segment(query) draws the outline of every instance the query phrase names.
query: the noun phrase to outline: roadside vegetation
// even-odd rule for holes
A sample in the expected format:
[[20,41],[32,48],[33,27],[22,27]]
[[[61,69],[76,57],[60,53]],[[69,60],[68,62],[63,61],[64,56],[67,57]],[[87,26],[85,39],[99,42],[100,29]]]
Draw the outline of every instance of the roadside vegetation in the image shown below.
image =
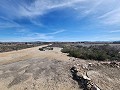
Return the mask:
[[68,53],[69,55],[70,56],[78,58],[84,59],[88,60],[87,59],[91,60],[106,61],[104,60],[111,61],[113,60],[120,61],[120,45],[119,47],[115,46],[105,45],[97,45],[86,47],[88,46],[84,46],[76,45],[78,46],[72,45],[68,45],[70,46],[64,46],[62,50],[60,50],[64,53]]
[[51,50],[53,50],[53,47],[46,46],[46,47],[39,48],[40,51]]
[[0,44],[0,52],[6,52],[11,51],[24,49],[38,46],[43,45],[41,44]]

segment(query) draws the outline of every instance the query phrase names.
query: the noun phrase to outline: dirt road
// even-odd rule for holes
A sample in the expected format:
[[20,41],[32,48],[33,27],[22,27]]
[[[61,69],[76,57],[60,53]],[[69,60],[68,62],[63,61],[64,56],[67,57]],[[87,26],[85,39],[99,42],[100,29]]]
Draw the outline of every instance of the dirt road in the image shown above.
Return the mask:
[[[1,53],[0,54],[0,90],[86,90],[83,88],[81,88],[81,86],[79,82],[73,79],[72,75],[70,71],[71,67],[72,67],[75,65],[79,68],[80,74],[85,74],[83,73],[87,72],[88,76],[92,81],[93,82],[103,90],[120,90],[120,68],[116,68],[101,64],[100,63],[100,62],[85,60],[77,59],[72,57],[68,57],[67,54],[62,54],[64,53],[60,52],[61,48],[54,47],[54,49],[53,50],[39,51],[38,49],[47,45],[42,45],[44,46],[35,47],[22,50],[9,52]],[[91,63],[92,63],[92,66],[91,67],[87,66]]]
[[41,59],[45,58],[50,59],[64,60],[68,60],[70,58],[65,56],[67,55],[65,55],[60,52],[60,48],[54,48],[54,50],[52,51],[47,50],[43,52],[41,52],[40,53],[39,48],[46,46],[49,46],[47,45],[42,45],[42,46],[30,48],[16,51],[6,52],[4,53],[0,53],[0,65],[3,64],[5,64],[19,61],[23,60],[32,59],[32,58],[36,59],[40,58]]
[[1,63],[0,70],[0,90],[79,90],[79,88],[76,83],[72,80],[69,69],[70,69],[70,64],[68,61],[70,57],[67,56],[67,55],[60,52],[61,49],[59,48],[54,48],[54,50],[48,51],[50,50],[42,51],[37,50],[42,47],[47,46],[45,45],[43,46],[42,46],[16,51],[1,53],[0,56],[0,65]]

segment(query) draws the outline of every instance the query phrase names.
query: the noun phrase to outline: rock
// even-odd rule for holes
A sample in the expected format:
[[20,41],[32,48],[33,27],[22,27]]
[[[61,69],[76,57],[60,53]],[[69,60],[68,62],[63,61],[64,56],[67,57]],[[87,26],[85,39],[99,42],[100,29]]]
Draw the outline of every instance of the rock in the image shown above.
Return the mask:
[[112,62],[105,62],[100,64],[108,66],[115,68],[119,68],[120,66],[120,64],[118,62],[114,61]]
[[72,60],[75,61],[75,59]]
[[102,90],[100,88],[95,85],[93,85],[90,90]]
[[[102,90],[98,87],[97,86],[97,85],[93,83],[91,79],[88,77],[87,72],[81,71],[79,71],[81,70],[77,68],[80,68],[76,65],[75,65],[70,69],[72,74],[73,79],[77,81],[78,82],[80,86],[83,86],[81,87],[85,90]],[[90,65],[92,64],[91,62]]]
[[117,66],[117,68],[120,68],[120,66]]
[[78,76],[83,77],[83,74],[81,72],[77,72],[77,74]]
[[111,62],[110,65],[111,67],[115,67],[119,68],[119,64],[116,62]]
[[82,76],[82,77],[87,80],[90,81],[91,79],[85,75]]
[[83,70],[84,69],[88,69],[88,65],[87,64],[83,64],[85,65],[82,65]]
[[91,63],[87,64],[90,66],[93,66],[93,64]]
[[80,64],[77,64],[77,66],[80,66]]

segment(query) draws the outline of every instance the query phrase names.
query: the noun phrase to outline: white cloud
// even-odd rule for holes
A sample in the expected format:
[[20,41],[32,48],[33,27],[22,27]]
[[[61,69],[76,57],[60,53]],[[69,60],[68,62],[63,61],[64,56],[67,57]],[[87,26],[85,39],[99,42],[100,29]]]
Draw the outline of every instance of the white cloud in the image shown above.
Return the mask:
[[4,17],[0,17],[0,21],[1,19],[0,24],[0,29],[7,28],[11,28],[22,27],[22,26],[15,22],[11,20]]
[[46,40],[44,41],[49,40],[50,40],[54,38],[53,36],[49,36],[45,34],[38,33],[34,33],[32,34],[21,38],[24,40],[28,40],[26,41],[32,40],[30,41],[34,40],[32,41],[37,40]]
[[25,29],[19,29],[16,31],[18,32],[13,34],[18,35],[18,38],[14,39],[11,39],[11,41],[34,41],[38,40],[43,41],[51,41],[55,39],[55,35],[63,32],[67,30],[65,30],[63,29],[52,32],[48,33],[44,33],[32,32],[31,30]]
[[0,41],[7,41],[5,40],[10,41],[16,41],[14,42],[19,41],[21,42],[26,41],[49,41],[55,38],[53,37],[55,36],[45,34],[43,33],[37,33],[35,32],[31,33],[33,32],[23,33],[25,31],[17,33],[15,34],[19,36],[17,37],[11,37],[7,39],[3,40],[5,39],[0,39]]
[[61,33],[67,30],[61,29],[63,30],[58,30],[54,32],[50,33],[47,34],[52,35],[53,35]]
[[[40,16],[46,14],[44,13],[48,13],[54,9],[69,7],[73,7],[74,4],[78,4],[78,3],[86,1],[87,0],[35,0],[32,2],[28,1],[30,0],[24,0],[26,1],[22,0],[18,1],[14,0],[15,1],[11,0],[0,0],[0,16],[1,16],[8,19],[12,21],[16,19],[27,18],[34,24],[38,26],[44,26],[41,22],[37,20],[37,16]],[[5,25],[1,24],[3,27],[7,25]]]
[[31,17],[38,16],[39,14],[39,16],[44,14],[48,12],[52,9],[60,8],[69,7],[70,7],[75,4],[78,3],[85,1],[87,0],[65,0],[57,1],[59,0],[54,1],[50,0],[44,1],[46,0],[37,0],[34,2],[29,6],[28,5],[20,6],[19,9],[20,12],[19,12],[21,16],[26,16]]
[[80,18],[82,14],[82,17],[88,17],[90,18],[93,23],[94,21],[92,20],[95,20],[95,22],[100,24],[101,23],[105,25],[119,25],[120,23],[120,1],[118,0],[98,0],[100,1],[96,0],[91,0],[89,1],[90,0],[86,1],[78,6],[74,5],[76,6],[74,7],[76,11],[80,12],[80,16],[79,14]]
[[113,31],[109,31],[109,33],[116,33],[120,32],[120,30],[111,30]]
[[[38,19],[37,21],[37,16],[41,16],[52,11],[52,10],[62,8],[67,8],[65,7],[73,8],[77,13],[78,11],[78,17],[87,17],[91,18],[91,21],[94,22],[94,21],[98,23],[100,22],[106,25],[113,25],[120,24],[120,1],[118,0],[84,0],[35,0],[32,2],[31,2],[28,0],[18,0],[20,1],[14,0],[0,0],[0,10],[2,14],[0,14],[0,16],[2,15],[3,17],[8,19],[10,23],[5,23],[1,22],[0,25],[1,28],[6,27],[11,27],[20,26],[12,20],[16,19],[20,19],[25,17],[29,19],[33,24],[40,26],[44,26]],[[12,26],[11,24],[12,22]],[[77,15],[76,16],[77,18]],[[94,20],[93,19],[94,17]]]
[[104,14],[105,15],[100,16],[99,18],[103,20],[103,23],[112,25],[115,24],[120,24],[120,7],[116,9]]

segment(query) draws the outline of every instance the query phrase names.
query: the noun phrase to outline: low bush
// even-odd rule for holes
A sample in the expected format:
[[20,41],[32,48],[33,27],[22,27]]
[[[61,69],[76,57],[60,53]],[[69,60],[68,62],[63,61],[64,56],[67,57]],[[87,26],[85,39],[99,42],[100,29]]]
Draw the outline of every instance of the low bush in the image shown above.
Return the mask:
[[24,49],[34,47],[42,45],[40,44],[27,44],[29,45],[25,44],[5,44],[7,45],[1,44],[0,47],[0,52],[6,52],[11,51]]
[[44,49],[43,48],[39,48],[40,51],[44,51]]
[[50,50],[53,50],[53,47],[43,47],[38,49],[41,51]]
[[64,49],[60,50],[64,53],[68,53],[69,55],[70,56],[78,58],[86,59],[95,60],[103,61],[106,60],[115,60],[120,61],[120,52],[119,54],[120,49],[109,45],[100,45],[102,46],[97,45],[95,46],[86,47],[82,46],[67,46],[66,48],[66,46],[62,48]]
[[53,50],[53,48],[51,47],[49,48],[47,49],[49,50]]

